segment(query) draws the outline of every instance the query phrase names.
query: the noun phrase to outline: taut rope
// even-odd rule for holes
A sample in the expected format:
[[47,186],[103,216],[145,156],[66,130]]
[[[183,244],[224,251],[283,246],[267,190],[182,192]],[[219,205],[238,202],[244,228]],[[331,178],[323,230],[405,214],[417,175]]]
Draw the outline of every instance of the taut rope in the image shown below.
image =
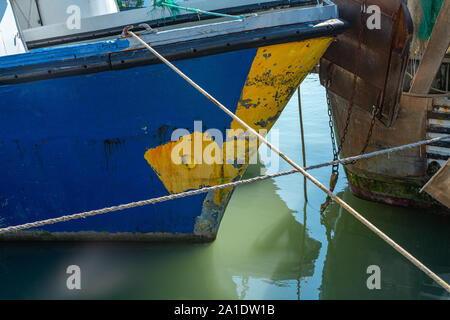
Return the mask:
[[437,283],[450,293],[450,285],[444,281],[408,252],[380,230],[366,219],[343,200],[334,194],[321,183],[277,148],[232,112],[223,105],[206,91],[198,85],[175,66],[139,37],[134,33],[128,29],[128,33],[137,40],[169,67],[222,110],[246,129],[257,137],[273,151],[317,186],[331,198],[345,209],[357,219],[381,238],[431,278]]
[[[51,224],[84,218],[107,213],[121,211],[132,208],[144,206],[200,194],[227,188],[236,187],[240,185],[248,184],[273,178],[299,173],[299,171],[295,169],[279,173],[255,177],[249,179],[232,182],[225,184],[199,189],[141,201],[85,212],[29,223],[21,225],[0,228],[0,234],[19,231]],[[447,139],[450,139],[450,136],[445,136],[422,141],[398,147],[388,149],[366,154],[325,163],[304,168],[304,170],[312,170],[332,165],[337,163],[344,164],[350,163],[356,160],[366,159],[380,155],[416,147],[432,143]]]

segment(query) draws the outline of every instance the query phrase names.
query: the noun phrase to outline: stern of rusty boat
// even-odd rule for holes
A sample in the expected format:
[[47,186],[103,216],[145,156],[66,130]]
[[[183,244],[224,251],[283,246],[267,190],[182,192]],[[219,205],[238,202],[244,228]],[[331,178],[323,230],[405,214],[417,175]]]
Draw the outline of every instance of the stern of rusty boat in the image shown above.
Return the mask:
[[[362,10],[364,1],[341,1],[336,2],[344,19],[348,20],[351,26],[349,30],[339,36],[321,60],[321,68],[320,72],[322,84],[327,87],[327,94],[341,156],[348,157],[389,148],[449,134],[449,101],[445,94],[437,95],[410,93],[411,84],[420,62],[416,51],[420,46],[417,34],[421,20],[417,16],[417,1],[392,1],[388,3],[384,1],[372,1],[367,5],[377,5],[381,11],[380,22],[381,28],[368,29],[368,20],[372,15]],[[430,145],[359,161],[345,166],[345,171],[351,191],[361,198],[394,205],[424,207],[435,207],[446,211],[441,204],[426,193],[420,192],[425,183],[434,175],[450,156],[450,145],[448,141],[442,141]],[[437,75],[433,82],[433,86],[444,93],[448,91],[448,79],[449,61],[447,55],[442,62]],[[355,59],[346,59],[352,55]]]

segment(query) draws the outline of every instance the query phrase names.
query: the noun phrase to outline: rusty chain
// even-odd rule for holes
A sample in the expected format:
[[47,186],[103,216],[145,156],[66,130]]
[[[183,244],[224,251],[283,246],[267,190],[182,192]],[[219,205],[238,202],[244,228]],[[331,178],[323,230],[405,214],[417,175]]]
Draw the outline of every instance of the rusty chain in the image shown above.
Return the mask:
[[[326,84],[327,90],[326,96],[327,100],[330,132],[333,152],[333,158],[335,162],[338,159],[345,143],[349,128],[354,105],[354,102],[356,94],[357,80],[360,67],[361,53],[364,27],[365,23],[364,18],[364,13],[366,10],[366,1],[363,1],[360,12],[360,25],[358,39],[358,46],[356,54],[355,67],[355,71],[353,79],[352,90],[351,96],[349,102],[349,106],[347,111],[347,115],[343,132],[338,145],[336,145],[337,142],[334,129],[332,108],[328,90],[331,84],[331,71],[332,63],[328,67],[328,79]],[[339,177],[339,165],[338,163],[332,166],[332,173],[330,177],[330,190],[334,191]],[[374,112],[375,116],[372,118],[372,122],[367,139],[366,144],[363,149],[363,154],[366,150],[372,135],[377,113]],[[321,206],[321,214],[325,211],[331,200],[329,196]]]

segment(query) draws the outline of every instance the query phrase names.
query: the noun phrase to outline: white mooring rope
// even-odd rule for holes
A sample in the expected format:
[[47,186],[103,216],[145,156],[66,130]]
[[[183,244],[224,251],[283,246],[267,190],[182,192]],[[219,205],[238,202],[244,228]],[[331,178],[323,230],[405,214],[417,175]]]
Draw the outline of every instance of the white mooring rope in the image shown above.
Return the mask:
[[[244,180],[236,181],[225,184],[174,194],[146,200],[99,209],[75,214],[58,217],[10,227],[0,228],[0,234],[14,232],[67,221],[85,218],[87,217],[139,207],[196,195],[227,188],[231,188],[243,185],[298,173],[300,172],[295,169],[284,172],[256,177]],[[392,152],[413,148],[448,139],[450,139],[450,136],[444,136],[410,144],[378,151],[362,155],[316,165],[305,167],[304,170],[312,170],[332,165],[338,163],[344,165],[359,160],[366,159]]]

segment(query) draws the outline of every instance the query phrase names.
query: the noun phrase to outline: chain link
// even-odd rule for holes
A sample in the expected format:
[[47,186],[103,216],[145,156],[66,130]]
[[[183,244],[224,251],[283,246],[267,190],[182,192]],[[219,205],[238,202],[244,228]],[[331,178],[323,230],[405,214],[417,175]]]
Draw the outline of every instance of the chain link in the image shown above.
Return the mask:
[[360,154],[362,154],[366,153],[368,147],[370,142],[370,140],[373,134],[373,130],[375,126],[376,120],[381,110],[382,109],[378,106],[373,106],[371,123],[370,126],[368,133],[368,135],[366,139],[365,144]]
[[[335,134],[334,131],[333,116],[332,109],[330,101],[329,93],[327,91],[326,96],[328,108],[329,123],[330,133],[332,145],[333,155],[333,159],[334,161],[338,160],[339,156],[338,155],[338,150],[336,144]],[[338,174],[339,172],[339,165],[338,163],[332,166],[332,173],[334,174]]]
[[[336,139],[333,121],[333,115],[331,103],[328,90],[331,84],[331,69],[332,65],[330,64],[328,68],[328,79],[326,84],[327,90],[326,96],[327,98],[330,133],[332,144],[334,162],[338,159],[346,140],[350,125],[350,122],[353,110],[354,102],[356,94],[357,81],[360,65],[362,42],[365,21],[364,20],[364,14],[366,10],[366,1],[364,0],[361,6],[360,17],[360,26],[358,38],[358,46],[356,56],[354,77],[353,78],[352,91],[347,112],[347,115],[343,132],[338,145],[336,145]],[[330,179],[330,190],[333,192],[338,181],[339,175],[339,165],[338,163],[332,166],[332,173]],[[331,201],[330,197],[327,197],[326,201],[321,206],[321,213],[323,213]],[[372,134],[375,119],[372,119],[373,124],[371,126],[364,151],[366,150],[368,143]]]

